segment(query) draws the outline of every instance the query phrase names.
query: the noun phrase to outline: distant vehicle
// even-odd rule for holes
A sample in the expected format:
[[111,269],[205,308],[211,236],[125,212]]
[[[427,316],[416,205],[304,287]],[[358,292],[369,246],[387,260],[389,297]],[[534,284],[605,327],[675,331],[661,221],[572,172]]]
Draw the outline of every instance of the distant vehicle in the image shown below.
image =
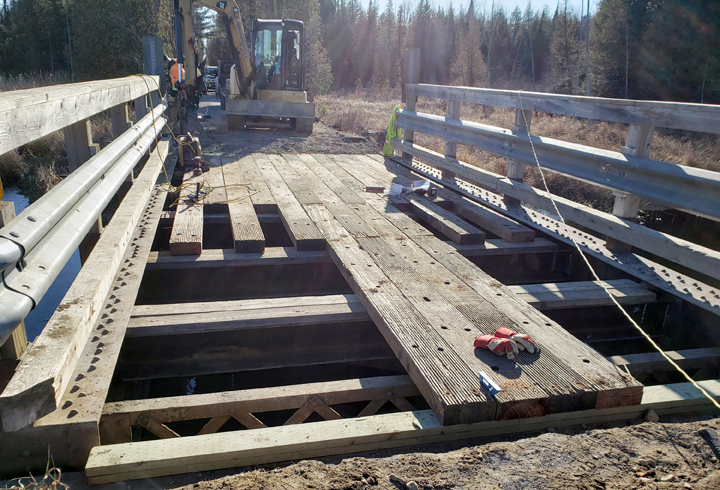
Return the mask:
[[216,90],[217,84],[218,66],[208,66],[205,70],[205,74],[203,80],[205,85],[208,90]]

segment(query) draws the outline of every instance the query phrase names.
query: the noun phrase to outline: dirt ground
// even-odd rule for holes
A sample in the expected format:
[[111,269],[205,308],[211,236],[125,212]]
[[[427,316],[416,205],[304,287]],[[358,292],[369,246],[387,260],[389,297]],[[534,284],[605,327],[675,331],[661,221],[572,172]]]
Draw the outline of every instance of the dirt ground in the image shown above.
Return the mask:
[[203,116],[210,115],[210,118],[203,121],[204,135],[200,136],[203,147],[203,154],[209,157],[222,155],[224,159],[249,152],[270,153],[315,153],[354,154],[381,153],[381,146],[371,139],[353,134],[339,131],[319,122],[315,122],[312,134],[303,136],[288,128],[252,128],[245,131],[228,131],[224,112],[220,110],[219,103],[210,97],[202,102],[198,113]]
[[505,490],[678,489],[720,490],[720,464],[697,431],[705,427],[720,430],[720,420],[709,415],[695,415],[663,417],[659,423],[636,423],[609,428],[605,425],[553,430],[513,437],[467,440],[386,450],[354,455],[311,459],[297,462],[196,473],[92,487],[88,487],[82,473],[63,475],[63,481],[73,489],[114,490],[217,490],[221,489],[256,490],[282,489],[349,490],[371,489],[386,490],[420,489],[424,490],[499,489]]

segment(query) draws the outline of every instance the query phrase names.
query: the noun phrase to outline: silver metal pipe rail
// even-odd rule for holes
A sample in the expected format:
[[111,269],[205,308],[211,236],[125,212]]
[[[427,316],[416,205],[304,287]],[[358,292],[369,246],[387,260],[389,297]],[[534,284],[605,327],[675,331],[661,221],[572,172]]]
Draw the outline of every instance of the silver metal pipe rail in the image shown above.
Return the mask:
[[159,105],[151,112],[22,213],[8,225],[0,229],[0,240],[5,254],[2,258],[3,271],[3,283],[0,287],[0,346],[41,299],[105,207],[138,162],[150,149],[164,125],[163,114],[165,106]]
[[720,133],[720,106],[715,105],[603,98],[480,88],[409,83],[404,85],[405,93],[418,96],[490,106],[529,110],[553,114],[608,121],[711,133]]
[[[530,136],[541,165],[556,172],[614,190],[634,194],[654,202],[720,221],[720,174],[716,172],[633,156],[537,136]],[[492,126],[433,115],[399,110],[396,126],[424,133],[457,143],[471,145],[517,161],[535,165],[535,159],[527,133],[518,133]]]

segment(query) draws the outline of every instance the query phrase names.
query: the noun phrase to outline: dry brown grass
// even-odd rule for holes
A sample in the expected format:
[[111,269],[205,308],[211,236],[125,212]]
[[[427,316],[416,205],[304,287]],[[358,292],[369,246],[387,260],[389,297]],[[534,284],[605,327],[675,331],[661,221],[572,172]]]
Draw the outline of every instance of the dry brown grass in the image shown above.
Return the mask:
[[70,77],[68,73],[60,72],[53,75],[49,73],[10,75],[0,75],[0,92],[5,92],[15,90],[27,89],[66,83],[70,83]]
[[[331,94],[315,98],[323,122],[340,130],[366,135],[368,131],[386,130],[391,112],[400,99],[400,94],[390,92],[382,94],[372,93]],[[626,141],[628,126],[618,123],[596,122],[590,126],[587,120],[538,113],[534,115],[531,124],[532,134],[609,150],[618,151]],[[720,141],[717,136],[664,130],[658,129],[654,137],[650,158],[720,172]],[[551,193],[606,211],[612,211],[613,199],[611,191],[548,171],[544,172]],[[514,123],[515,111],[511,109],[491,108],[484,114],[481,106],[465,104],[460,111],[462,119],[509,129]],[[465,162],[502,175],[508,170],[504,158],[470,146],[459,145],[457,153],[459,159]],[[418,111],[443,116],[447,111],[447,102],[420,98],[417,105]],[[443,140],[423,134],[416,134],[415,142],[438,152],[443,152]],[[540,188],[544,188],[539,171],[529,164],[525,173],[525,183]]]

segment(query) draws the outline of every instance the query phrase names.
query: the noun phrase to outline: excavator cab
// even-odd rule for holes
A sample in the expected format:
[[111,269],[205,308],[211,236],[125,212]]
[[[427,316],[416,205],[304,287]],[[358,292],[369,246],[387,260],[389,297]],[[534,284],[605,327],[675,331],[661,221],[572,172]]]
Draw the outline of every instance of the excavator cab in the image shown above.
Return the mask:
[[303,83],[304,49],[303,45],[304,33],[304,26],[302,22],[293,20],[262,20],[254,19],[252,29],[252,51],[256,68],[256,88],[260,90],[297,91],[301,92],[304,90]]

